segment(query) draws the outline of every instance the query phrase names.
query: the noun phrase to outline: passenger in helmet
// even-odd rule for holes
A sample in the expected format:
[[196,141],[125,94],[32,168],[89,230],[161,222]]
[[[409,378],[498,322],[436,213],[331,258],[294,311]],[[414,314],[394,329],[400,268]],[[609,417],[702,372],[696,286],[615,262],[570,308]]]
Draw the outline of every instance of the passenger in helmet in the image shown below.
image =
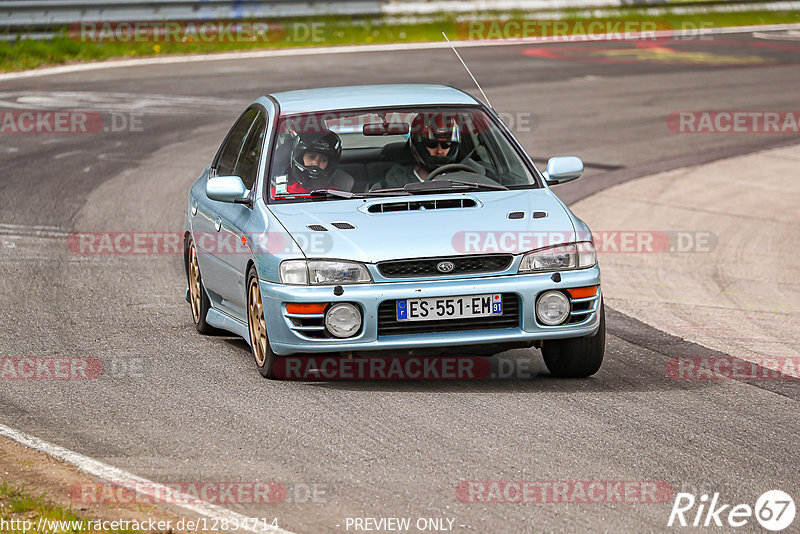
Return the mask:
[[460,128],[454,115],[441,112],[421,112],[413,120],[410,127],[409,147],[414,159],[413,164],[396,164],[390,168],[385,177],[378,187],[383,188],[389,188],[402,187],[407,184],[426,180],[430,172],[444,165],[457,162],[458,150],[461,139]]
[[336,189],[344,191],[351,191],[354,180],[352,176],[338,168],[342,150],[340,138],[336,133],[326,130],[317,132],[306,132],[298,134],[292,149],[288,171],[285,175],[276,177],[275,194],[301,194],[323,189]]

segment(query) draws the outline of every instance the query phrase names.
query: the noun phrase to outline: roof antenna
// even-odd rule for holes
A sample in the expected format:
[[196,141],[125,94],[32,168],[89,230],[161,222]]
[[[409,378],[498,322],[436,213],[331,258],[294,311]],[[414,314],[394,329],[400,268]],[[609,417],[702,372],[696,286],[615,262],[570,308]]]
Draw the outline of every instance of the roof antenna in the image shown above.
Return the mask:
[[482,95],[489,107],[493,109],[491,103],[476,79],[452,43],[448,38],[443,29],[441,32],[447,42],[451,47],[453,51],[460,61],[470,76]]

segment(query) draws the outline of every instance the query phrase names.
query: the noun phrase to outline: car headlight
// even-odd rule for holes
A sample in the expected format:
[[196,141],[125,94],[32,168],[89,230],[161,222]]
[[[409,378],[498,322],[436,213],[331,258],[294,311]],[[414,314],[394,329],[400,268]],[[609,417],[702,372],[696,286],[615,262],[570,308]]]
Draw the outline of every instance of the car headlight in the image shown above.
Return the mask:
[[361,326],[362,320],[360,311],[355,305],[348,303],[339,303],[330,307],[326,313],[324,320],[326,328],[330,333],[339,338],[345,338],[350,337],[357,333]]
[[365,265],[360,263],[334,260],[288,260],[281,263],[280,268],[280,276],[282,283],[294,285],[334,285],[347,284],[370,283],[372,279]]
[[536,306],[536,316],[541,323],[548,326],[554,326],[562,323],[569,317],[570,311],[570,303],[567,297],[559,291],[551,290],[544,293],[537,299]]
[[589,268],[596,264],[596,252],[593,242],[586,241],[584,242],[572,243],[550,247],[527,253],[523,256],[518,272],[559,271]]

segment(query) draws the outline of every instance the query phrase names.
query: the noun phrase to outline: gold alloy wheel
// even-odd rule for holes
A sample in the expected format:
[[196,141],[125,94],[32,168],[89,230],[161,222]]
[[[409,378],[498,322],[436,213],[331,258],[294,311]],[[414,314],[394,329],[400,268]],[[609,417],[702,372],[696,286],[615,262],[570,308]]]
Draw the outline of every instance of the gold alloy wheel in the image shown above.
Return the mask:
[[196,324],[200,322],[201,300],[201,292],[200,275],[195,245],[192,243],[189,249],[189,262],[188,266],[189,276],[189,282],[190,302],[192,310],[193,319]]
[[265,363],[268,349],[268,343],[261,296],[257,278],[254,277],[250,279],[248,290],[248,324],[250,335],[252,349],[256,362],[259,367],[263,367]]

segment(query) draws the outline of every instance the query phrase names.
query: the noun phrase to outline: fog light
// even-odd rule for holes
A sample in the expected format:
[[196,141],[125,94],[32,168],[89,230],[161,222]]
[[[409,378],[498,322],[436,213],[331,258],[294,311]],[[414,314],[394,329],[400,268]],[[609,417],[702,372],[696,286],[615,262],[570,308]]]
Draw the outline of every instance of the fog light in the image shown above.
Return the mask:
[[539,321],[543,324],[549,326],[553,326],[563,323],[569,315],[570,311],[570,304],[568,299],[562,292],[553,290],[543,293],[538,299],[536,305],[536,314]]
[[325,315],[325,325],[328,331],[333,335],[340,338],[345,338],[350,337],[357,333],[361,326],[362,319],[361,314],[358,308],[352,304],[346,303],[340,303],[330,307]]

